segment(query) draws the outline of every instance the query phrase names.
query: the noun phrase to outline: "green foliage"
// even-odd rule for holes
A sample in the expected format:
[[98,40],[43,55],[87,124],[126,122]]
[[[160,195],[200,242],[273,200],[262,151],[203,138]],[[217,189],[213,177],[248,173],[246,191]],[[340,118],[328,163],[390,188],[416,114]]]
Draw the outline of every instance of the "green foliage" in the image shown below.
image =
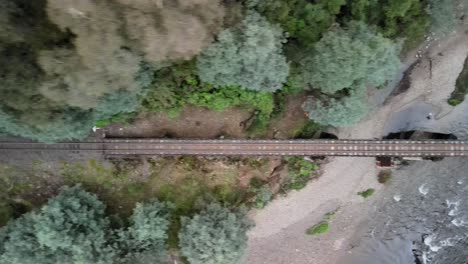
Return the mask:
[[207,108],[216,111],[223,111],[229,107],[240,106],[250,110],[256,110],[256,115],[254,125],[259,130],[266,129],[274,107],[274,99],[272,93],[251,91],[243,89],[238,86],[234,86],[216,87],[212,85],[201,82],[194,71],[194,64],[191,62],[159,70],[156,74],[160,76],[143,100],[143,106],[146,111],[165,112],[172,116],[176,116],[183,107],[188,104]]
[[301,156],[295,156],[287,159],[288,169],[289,174],[291,178],[285,183],[283,187],[287,190],[291,189],[298,190],[304,188],[310,180],[314,177],[314,173],[318,171],[319,167],[317,164],[311,162],[306,160]]
[[459,104],[464,101],[465,97],[468,92],[468,56],[465,60],[464,64],[463,69],[458,77],[456,81],[455,90],[452,92],[448,101],[449,104],[455,106]]
[[128,161],[120,160],[117,167],[111,166],[97,162],[96,160],[91,160],[81,163],[63,163],[60,169],[60,173],[67,185],[81,184],[89,191],[99,194],[99,198],[108,205],[106,211],[112,214],[116,214],[122,217],[126,217],[130,216],[136,203],[147,199],[147,186],[143,185],[141,181],[137,181],[132,177],[135,172],[135,166]]
[[303,91],[306,86],[306,85],[300,70],[295,67],[291,67],[290,74],[288,77],[287,81],[283,88],[282,93],[286,94],[290,94],[294,95],[299,93]]
[[25,115],[21,114],[17,116],[15,112],[2,110],[0,105],[0,129],[5,133],[12,135],[20,136],[38,140],[44,142],[54,142],[67,139],[78,139],[86,137],[89,133],[90,128],[93,127],[95,121],[93,115],[88,111],[82,111],[74,109],[52,109],[29,112]]
[[[151,71],[147,70],[140,57],[131,53],[118,35],[115,27],[105,23],[88,24],[98,18],[94,13],[83,20],[66,25],[71,17],[65,9],[56,6],[59,2],[40,0],[36,1],[14,0],[7,0],[0,3],[0,20],[4,26],[0,31],[0,93],[0,130],[5,133],[34,139],[45,142],[53,142],[62,140],[81,139],[87,136],[96,121],[105,119],[118,114],[135,111],[139,105],[139,95],[152,79]],[[89,10],[102,12],[101,6]],[[113,15],[106,17],[106,22],[113,20]],[[82,5],[75,10],[81,10]],[[92,43],[97,39],[99,43]]]
[[239,26],[222,31],[218,37],[218,42],[213,44],[202,52],[197,61],[197,66],[201,80],[219,86],[240,86],[246,89],[257,91],[265,91],[272,92],[281,89],[288,75],[289,67],[284,56],[282,54],[282,45],[284,38],[280,28],[270,25],[265,19],[255,12],[249,12],[246,17]]
[[349,13],[349,20],[358,20],[377,27],[378,31],[382,33],[386,37],[393,39],[401,38],[405,39],[405,49],[407,50],[416,46],[423,41],[424,36],[429,28],[430,24],[430,19],[426,11],[426,1],[414,0],[354,0],[348,2],[347,9]]
[[217,89],[210,88],[198,91],[188,98],[188,102],[194,105],[204,107],[216,111],[223,111],[232,106],[247,106],[256,110],[259,110],[263,115],[269,116],[273,110],[273,97],[271,93],[259,92],[255,92],[244,90],[238,87],[227,86]]
[[375,189],[369,188],[369,189],[357,193],[358,195],[364,198],[367,198],[371,196],[375,193]]
[[186,217],[182,218],[182,228],[179,234],[181,254],[192,264],[216,264],[220,263],[227,264],[233,264],[242,263],[247,245],[247,237],[246,232],[252,227],[252,223],[247,219],[245,213],[241,212],[233,212],[217,204],[211,204],[206,208],[191,218]]
[[336,210],[326,213],[323,219],[323,221],[331,221],[335,216],[338,210],[337,208]]
[[[314,98],[310,98],[304,103],[303,108],[308,114],[309,118],[318,123],[324,125],[329,125],[337,127],[344,127],[353,125],[359,121],[368,113],[369,109],[366,100],[363,95],[361,95],[356,92],[353,92],[348,96],[338,99],[331,98],[325,103]],[[362,90],[362,88],[355,88],[358,90]]]
[[274,195],[273,193],[267,184],[262,180],[258,178],[253,178],[250,180],[249,193],[253,195],[254,195],[254,199],[251,203],[250,206],[252,206],[259,209],[263,208],[272,200]]
[[121,263],[158,263],[163,262],[167,255],[166,250],[166,241],[168,238],[168,231],[171,223],[170,221],[172,205],[154,200],[144,204],[138,202],[130,219],[131,225],[128,229],[118,231],[120,249],[126,253]]
[[3,227],[2,231],[7,234],[2,242],[3,246],[0,257],[0,263],[112,263],[115,252],[107,243],[107,230],[110,223],[104,215],[105,206],[93,195],[84,191],[79,187],[63,188],[58,196],[52,199],[43,207],[39,211],[27,214]]
[[303,48],[309,48],[322,37],[322,36],[336,21],[336,17],[340,12],[341,7],[345,5],[346,0],[319,0],[315,1],[301,0],[291,0],[287,1],[279,0],[264,0],[260,1],[251,1],[251,6],[267,17],[270,22],[279,24],[287,33],[293,44]]
[[328,231],[329,227],[329,223],[334,217],[339,208],[335,210],[327,213],[324,215],[322,221],[321,221],[317,224],[314,225],[306,230],[306,234],[311,235],[313,235],[322,234]]
[[0,264],[14,264],[18,263],[31,264],[41,264],[64,263],[84,264],[93,263],[99,264],[112,263],[161,263],[166,257],[166,243],[170,221],[172,205],[154,200],[144,204],[138,203],[132,214],[129,227],[112,231],[108,217],[106,217],[104,204],[98,200],[96,196],[83,190],[79,185],[71,188],[67,187],[63,188],[59,195],[51,199],[41,209],[26,214],[15,220],[11,221],[4,227],[0,229]]
[[322,234],[328,231],[329,227],[329,223],[325,221],[323,221],[313,226],[306,230],[306,234],[311,235]]
[[316,133],[321,131],[323,130],[323,126],[313,121],[308,121],[302,126],[300,130],[296,133],[295,138],[304,139],[309,139],[313,137]]
[[156,80],[149,86],[148,91],[142,102],[143,109],[146,111],[157,112],[166,112],[176,114],[186,105],[187,101],[191,94],[198,90],[211,87],[211,85],[207,85],[200,82],[196,73],[195,65],[193,61],[185,63],[172,65],[171,67],[164,67],[155,71]]
[[0,226],[2,226],[6,224],[12,217],[14,212],[13,213],[13,209],[10,204],[4,201],[0,201]]
[[136,112],[130,113],[122,113],[124,112],[120,113],[110,117],[111,118],[96,121],[95,125],[97,128],[101,128],[108,125],[112,123],[117,123],[125,125],[127,125],[134,120],[137,114]]
[[[14,109],[7,106],[2,108],[0,102],[0,129],[9,134],[35,139],[44,142],[54,142],[62,140],[81,139],[87,136],[90,130],[98,120],[98,125],[106,125],[105,119],[110,118],[122,117],[126,113],[135,111],[139,107],[140,103],[139,94],[121,90],[111,94],[105,95],[99,99],[99,104],[95,109],[85,110],[64,106],[47,105],[47,99],[40,99],[38,103],[30,103],[31,105],[22,109]],[[16,95],[18,100],[26,100],[20,95]]]
[[456,23],[455,8],[455,4],[454,0],[428,0],[429,4],[427,11],[431,18],[431,32],[438,34],[447,34],[451,32],[455,29]]
[[101,98],[99,104],[95,109],[95,113],[96,119],[103,119],[111,117],[115,118],[118,116],[123,116],[124,113],[129,113],[135,111],[140,105],[140,99],[138,96],[138,94],[122,90],[112,93]]
[[447,101],[449,105],[455,106],[460,104],[461,102],[462,104],[462,100],[458,99],[453,99],[455,98],[451,99],[450,99]]
[[254,203],[254,207],[260,209],[265,207],[273,198],[273,194],[271,190],[266,186],[265,186],[261,188],[257,190],[256,189],[256,194]]
[[398,57],[399,47],[389,40],[374,32],[364,24],[360,22],[351,22],[345,30],[339,29],[327,33],[315,46],[315,53],[311,56],[305,58],[302,62],[304,69],[304,78],[307,83],[327,94],[333,94],[346,88],[350,88],[358,82],[363,82],[376,86],[380,86],[396,74],[400,66],[400,62]]
[[249,6],[268,18],[270,22],[279,24],[288,34],[288,43],[286,48],[288,56],[294,62],[309,52],[308,50],[336,23],[343,25],[352,20],[358,20],[374,27],[386,37],[393,39],[405,39],[405,50],[410,49],[418,45],[423,39],[430,25],[430,18],[426,11],[427,1],[415,0],[334,0],[290,0],[286,1],[278,0],[251,0]]
[[201,90],[192,94],[188,101],[192,104],[198,106],[206,107],[209,109],[217,111],[222,111],[229,107],[236,106],[242,106],[250,110],[255,110],[255,119],[252,125],[249,129],[251,134],[260,133],[267,128],[269,122],[274,108],[274,101],[273,94],[265,92],[258,92],[245,90],[238,87],[223,87],[219,88],[206,89],[205,91]]
[[[36,204],[42,203],[41,199],[36,198],[38,193],[36,189],[43,188],[48,185],[43,178],[38,175],[29,176],[31,175],[27,169],[19,168],[0,163],[0,227],[4,226],[10,219],[14,219],[27,212]],[[33,161],[33,171],[35,166]]]

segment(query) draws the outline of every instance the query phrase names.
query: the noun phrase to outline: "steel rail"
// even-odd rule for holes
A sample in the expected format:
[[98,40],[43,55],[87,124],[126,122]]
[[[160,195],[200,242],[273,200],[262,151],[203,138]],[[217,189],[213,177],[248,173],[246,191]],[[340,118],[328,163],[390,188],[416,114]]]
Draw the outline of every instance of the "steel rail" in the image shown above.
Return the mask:
[[11,151],[56,151],[101,152],[107,155],[273,155],[277,156],[286,155],[337,156],[468,156],[468,141],[444,140],[369,140],[362,139],[358,140],[184,140],[162,139],[107,139],[99,141],[66,142],[51,144],[28,142],[0,142],[0,152]]

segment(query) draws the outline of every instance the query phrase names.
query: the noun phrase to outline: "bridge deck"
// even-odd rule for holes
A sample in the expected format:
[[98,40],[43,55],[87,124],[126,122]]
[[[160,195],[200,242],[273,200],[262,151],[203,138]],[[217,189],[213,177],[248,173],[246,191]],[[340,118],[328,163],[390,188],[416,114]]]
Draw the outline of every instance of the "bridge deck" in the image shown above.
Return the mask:
[[27,142],[0,142],[0,152],[25,151],[68,151],[91,152],[101,152],[105,155],[111,156],[128,155],[148,155],[152,156],[165,155],[221,155],[225,156],[232,155],[279,156],[301,155],[306,156],[398,156],[433,157],[468,156],[468,141],[448,140],[423,140],[419,141],[413,140],[183,140],[161,139],[107,139],[100,141],[68,142],[50,144]]

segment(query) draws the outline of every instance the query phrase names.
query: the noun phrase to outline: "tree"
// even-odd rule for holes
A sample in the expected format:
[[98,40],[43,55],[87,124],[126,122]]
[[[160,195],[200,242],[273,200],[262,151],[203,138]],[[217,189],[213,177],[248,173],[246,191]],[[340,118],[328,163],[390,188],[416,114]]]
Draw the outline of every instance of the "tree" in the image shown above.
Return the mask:
[[59,195],[50,199],[41,209],[26,214],[17,219],[11,221],[5,226],[0,229],[0,264],[48,264],[59,263],[82,264],[94,263],[98,264],[125,263],[161,263],[167,255],[165,245],[170,222],[171,205],[156,200],[144,204],[138,203],[130,219],[131,225],[127,228],[112,230],[108,219],[105,215],[105,206],[95,195],[85,191],[79,186],[63,188]]
[[250,0],[250,7],[255,9],[273,23],[278,23],[288,33],[288,37],[294,39],[297,44],[302,48],[311,48],[332,25],[335,21],[337,16],[340,12],[341,7],[346,4],[346,0],[318,0],[314,1],[304,0],[291,0],[287,1],[279,0]]
[[368,113],[369,109],[364,95],[358,94],[363,88],[355,88],[359,91],[353,91],[350,96],[343,97],[339,99],[330,98],[326,103],[310,97],[303,105],[303,109],[308,113],[308,117],[318,123],[325,125],[329,125],[337,127],[345,127],[353,125],[359,121]]
[[428,29],[430,25],[430,19],[425,9],[427,1],[413,0],[354,0],[348,2],[346,10],[349,10],[349,19],[361,21],[369,25],[376,26],[378,31],[386,37],[393,39],[405,39],[405,49],[410,49],[415,47],[423,41]]
[[139,105],[140,96],[148,86],[148,74],[142,79],[141,72],[149,69],[142,61],[153,63],[165,60],[188,59],[196,55],[213,40],[213,36],[220,30],[223,21],[224,9],[219,0],[173,1],[169,4],[158,1],[105,0],[101,1],[21,0],[5,0],[0,2],[0,65],[0,130],[7,133],[49,142],[63,140],[84,138],[92,128],[96,120],[105,119],[120,113],[134,111]]
[[309,84],[327,94],[333,94],[339,91],[352,86],[357,82],[364,82],[376,86],[380,86],[393,77],[397,72],[400,66],[400,62],[398,56],[400,50],[398,45],[376,33],[364,24],[360,22],[351,22],[346,29],[336,29],[326,34],[315,46],[315,50],[313,54],[303,59],[304,79]]
[[168,237],[168,230],[170,225],[171,209],[174,207],[170,204],[164,203],[155,200],[145,204],[139,203],[136,206],[130,219],[131,225],[128,229],[118,231],[120,247],[122,252],[126,252],[121,263],[140,263],[144,264],[149,263],[162,263],[167,256],[165,243]]
[[219,86],[240,86],[246,89],[258,91],[268,91],[272,92],[281,89],[288,75],[289,67],[281,50],[284,37],[280,28],[269,24],[265,19],[255,12],[249,12],[246,17],[239,26],[222,31],[218,37],[218,41],[202,52],[197,61],[197,67],[201,80]]
[[217,204],[210,204],[207,208],[191,218],[182,217],[182,228],[179,234],[179,244],[182,255],[192,264],[216,264],[220,263],[227,264],[233,264],[242,263],[246,248],[247,237],[246,233],[252,226],[251,222],[247,219],[245,213],[239,212],[232,212],[228,209],[224,208]]
[[447,34],[454,30],[456,25],[455,8],[455,0],[429,0],[429,5],[427,11],[431,18],[431,32],[438,34]]
[[62,108],[40,109],[41,111],[23,113],[17,116],[15,112],[9,112],[5,111],[0,108],[0,130],[4,133],[25,137],[49,143],[55,142],[61,140],[66,140],[85,138],[89,133],[90,128],[94,126],[95,120],[93,113],[89,111],[84,111],[71,108],[60,109]]
[[105,206],[99,201],[95,195],[88,193],[77,186],[70,188],[64,188],[59,195],[52,199],[38,211],[23,215],[20,219],[10,222],[7,226],[2,228],[0,232],[4,234],[0,243],[1,247],[0,263],[36,263],[40,264],[57,263],[112,263],[116,252],[108,245],[107,241],[109,222],[104,213]]

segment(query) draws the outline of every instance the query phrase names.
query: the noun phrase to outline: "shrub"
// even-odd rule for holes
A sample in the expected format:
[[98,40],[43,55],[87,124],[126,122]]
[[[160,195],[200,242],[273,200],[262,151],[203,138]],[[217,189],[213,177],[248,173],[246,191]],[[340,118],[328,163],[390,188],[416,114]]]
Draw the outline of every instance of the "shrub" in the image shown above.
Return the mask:
[[308,117],[314,121],[323,125],[329,125],[337,127],[344,127],[353,125],[359,121],[368,113],[369,109],[366,100],[363,96],[353,92],[350,96],[344,97],[341,99],[337,99],[331,98],[325,103],[310,97],[303,105],[303,109],[308,113]]
[[190,62],[184,64],[176,65],[172,67],[160,69],[156,74],[160,77],[155,82],[143,101],[144,109],[148,111],[161,112],[178,112],[187,104],[191,104],[207,108],[216,111],[223,111],[228,108],[234,106],[244,106],[258,110],[268,116],[273,110],[273,97],[271,93],[250,91],[245,90],[238,86],[215,87],[209,84],[201,82],[195,71],[194,64]]
[[343,89],[352,87],[357,82],[363,82],[376,86],[380,86],[396,74],[400,66],[400,62],[398,56],[400,50],[398,45],[376,33],[363,23],[359,22],[351,22],[346,29],[337,29],[326,34],[315,46],[315,53],[311,56],[307,56],[302,62],[304,69],[304,80],[315,88],[319,89],[323,92],[329,94],[333,94]]
[[246,233],[252,226],[251,222],[247,219],[245,213],[241,212],[232,212],[228,209],[224,208],[217,204],[210,204],[207,208],[191,218],[182,217],[182,228],[179,233],[179,244],[182,256],[186,257],[189,263],[194,264],[216,264],[221,263],[225,264],[236,263],[242,263],[246,248],[247,237]]
[[273,198],[273,193],[268,186],[263,186],[261,187],[252,189],[255,194],[255,199],[253,203],[253,206],[256,208],[260,209],[265,207]]
[[107,233],[109,225],[109,221],[104,215],[105,206],[93,195],[84,191],[78,186],[63,189],[58,196],[50,200],[39,211],[27,214],[3,227],[1,232],[4,232],[3,241],[0,242],[2,246],[0,259],[0,263],[113,263],[115,252],[107,243]]
[[282,54],[282,44],[284,40],[282,32],[278,27],[270,25],[265,19],[255,12],[249,12],[244,20],[238,27],[225,30],[218,35],[218,42],[213,44],[202,52],[197,61],[197,66],[201,80],[219,86],[240,86],[246,89],[258,91],[267,91],[272,92],[281,89],[288,75],[289,67],[284,56]]
[[459,105],[462,101],[462,100],[454,98],[452,99],[450,99],[447,101],[449,105],[454,106]]
[[357,194],[364,198],[367,198],[371,196],[375,193],[375,189],[370,188],[364,191],[358,192]]
[[287,190],[291,189],[298,190],[304,188],[313,176],[313,173],[319,169],[319,166],[316,164],[306,160],[301,156],[297,156],[293,157],[287,158],[288,170],[290,177],[288,181],[283,185]]
[[246,106],[258,110],[263,114],[269,116],[273,110],[273,97],[271,93],[249,91],[241,89],[240,87],[230,87],[228,86],[217,89],[213,88],[200,90],[194,93],[188,98],[188,102],[194,105],[204,107],[216,111],[223,111],[232,106]]
[[192,62],[189,62],[168,68],[164,68],[158,71],[156,75],[160,76],[143,100],[143,107],[145,111],[165,112],[174,118],[180,112],[182,108],[188,104],[207,108],[216,111],[223,111],[228,108],[234,106],[240,106],[252,110],[256,110],[255,120],[251,128],[255,127],[258,131],[265,130],[271,117],[274,106],[274,99],[272,93],[246,90],[238,86],[232,86],[216,87],[210,84],[202,83],[194,71],[194,66]]
[[322,131],[323,129],[323,127],[319,124],[312,121],[309,121],[305,123],[298,131],[295,136],[295,138],[302,139],[310,139],[318,132]]
[[329,228],[329,224],[327,221],[323,221],[313,226],[306,230],[306,234],[311,235],[321,234],[327,232]]
[[391,180],[392,176],[392,171],[390,170],[384,170],[380,171],[377,177],[378,178],[378,182],[382,184],[386,184],[387,183]]

